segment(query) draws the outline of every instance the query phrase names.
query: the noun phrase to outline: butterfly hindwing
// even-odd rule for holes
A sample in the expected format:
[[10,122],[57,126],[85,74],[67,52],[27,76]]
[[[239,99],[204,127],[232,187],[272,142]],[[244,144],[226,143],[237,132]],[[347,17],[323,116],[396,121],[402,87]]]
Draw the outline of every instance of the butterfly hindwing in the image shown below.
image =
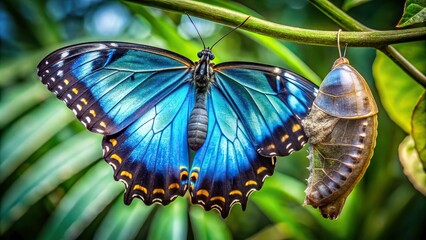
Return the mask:
[[233,107],[256,147],[257,151],[264,156],[285,156],[303,147],[307,139],[301,124],[301,120],[306,116],[315,97],[316,87],[313,83],[290,71],[280,68],[252,63],[238,62],[230,62],[226,63],[215,65],[216,77],[216,83],[223,93],[226,99]]
[[192,198],[192,202],[203,206],[206,210],[217,209],[221,214],[225,218],[235,203],[240,203],[244,210],[249,196],[255,190],[260,189],[266,177],[273,174],[275,159],[266,157],[259,155],[238,115],[217,87],[213,86],[207,101],[208,117],[209,115],[207,137],[202,147],[196,152],[192,166],[190,177],[190,190]]
[[190,84],[184,84],[162,100],[139,119],[130,125],[123,131],[113,135],[105,136],[103,141],[104,157],[107,162],[113,167],[115,179],[124,182],[126,187],[125,200],[125,204],[130,204],[133,198],[137,197],[141,199],[148,205],[156,202],[166,205],[172,201],[178,196],[183,196],[188,187],[188,160],[189,156],[187,142],[187,125],[181,123],[187,123],[189,114],[193,106],[194,90]]
[[38,66],[38,74],[45,85],[75,113],[77,117],[89,130],[106,135],[116,133],[123,129],[141,116],[163,98],[169,94],[177,87],[191,77],[190,68],[193,64],[189,59],[169,51],[144,45],[116,42],[96,42],[80,44],[58,50],[46,57]]

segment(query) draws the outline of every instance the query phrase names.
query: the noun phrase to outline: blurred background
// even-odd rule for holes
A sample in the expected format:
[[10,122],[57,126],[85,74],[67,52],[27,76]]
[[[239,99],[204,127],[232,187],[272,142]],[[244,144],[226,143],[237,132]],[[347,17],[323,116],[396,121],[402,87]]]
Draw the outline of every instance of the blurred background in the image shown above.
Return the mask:
[[[111,167],[102,160],[101,145],[102,136],[90,133],[75,119],[73,114],[40,83],[36,75],[36,65],[48,53],[66,45],[88,41],[112,40],[139,43],[169,49],[195,60],[202,45],[186,15],[113,0],[5,0],[0,2],[0,95],[1,158],[0,167],[1,210],[0,235],[2,239],[73,239],[77,238],[116,239],[333,239],[425,239],[426,199],[411,183],[405,175],[398,156],[398,148],[409,131],[409,122],[391,114],[397,110],[384,109],[383,104],[393,105],[390,99],[397,99],[399,104],[412,106],[412,99],[417,98],[424,89],[375,49],[363,48],[349,48],[346,54],[352,64],[368,82],[379,106],[379,132],[375,152],[365,176],[349,197],[338,220],[324,220],[317,210],[303,204],[309,165],[306,148],[288,157],[278,159],[276,171],[273,176],[267,179],[262,190],[252,194],[245,213],[238,204],[224,221],[215,211],[205,212],[201,207],[191,205],[188,196],[178,199],[167,207],[147,206],[137,199],[128,207],[123,204],[123,184],[113,180]],[[317,84],[326,76],[338,54],[337,48],[305,45],[271,39],[239,30],[228,36],[215,47],[216,63],[224,61],[249,61],[285,67],[303,75]],[[340,27],[305,0],[224,1],[205,1],[230,8],[277,23],[302,28],[337,31]],[[402,14],[405,0],[373,0],[354,6],[346,6],[347,13],[368,27],[382,30],[394,29]],[[193,17],[206,45],[211,45],[228,31],[229,27]],[[425,41],[418,43],[400,44],[397,48],[425,74]],[[340,7],[350,1],[331,1]]]

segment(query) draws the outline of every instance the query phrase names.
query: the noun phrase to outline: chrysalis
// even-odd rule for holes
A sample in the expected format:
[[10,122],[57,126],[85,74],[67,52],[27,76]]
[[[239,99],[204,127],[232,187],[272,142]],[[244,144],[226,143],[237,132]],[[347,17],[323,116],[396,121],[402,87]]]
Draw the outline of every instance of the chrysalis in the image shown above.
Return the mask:
[[339,41],[340,29],[337,38],[340,58],[335,61],[331,71],[325,78],[320,86],[319,91],[309,114],[302,122],[306,134],[309,138],[310,145],[308,150],[310,162],[308,184],[306,191],[306,198],[304,204],[309,205],[319,209],[324,218],[336,219],[340,213],[347,197],[363,176],[369,164],[375,146],[377,133],[377,107],[372,94],[365,80],[349,63],[348,59],[341,55]]

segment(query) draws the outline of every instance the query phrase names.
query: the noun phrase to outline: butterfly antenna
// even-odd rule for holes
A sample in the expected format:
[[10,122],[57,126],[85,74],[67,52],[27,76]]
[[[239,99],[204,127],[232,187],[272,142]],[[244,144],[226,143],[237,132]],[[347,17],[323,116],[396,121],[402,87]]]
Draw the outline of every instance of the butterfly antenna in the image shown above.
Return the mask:
[[346,54],[348,43],[345,44],[344,54],[343,52],[343,57],[347,56],[346,55]]
[[188,13],[185,12],[185,13],[188,17],[195,29],[203,45],[204,50],[206,47],[204,42],[196,26]]
[[[340,59],[342,56],[340,45],[340,34],[342,30],[340,28],[337,33],[337,45]],[[346,48],[345,51],[346,53]]]
[[211,49],[219,42],[228,35],[242,26],[251,16],[248,16],[244,21],[234,28],[232,29],[218,40],[212,45],[210,49]]

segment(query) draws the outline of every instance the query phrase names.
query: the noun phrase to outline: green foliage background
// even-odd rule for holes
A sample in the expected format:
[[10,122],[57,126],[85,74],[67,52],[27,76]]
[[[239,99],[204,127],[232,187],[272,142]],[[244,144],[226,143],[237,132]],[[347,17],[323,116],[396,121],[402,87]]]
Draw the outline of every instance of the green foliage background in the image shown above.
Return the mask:
[[[308,163],[306,149],[302,150],[288,157],[279,159],[275,174],[267,180],[262,190],[253,194],[244,213],[237,205],[226,220],[222,220],[216,212],[205,212],[200,207],[190,205],[188,197],[180,198],[168,207],[147,206],[137,199],[128,207],[123,204],[123,185],[113,180],[111,167],[101,159],[101,136],[87,132],[66,107],[44,88],[36,77],[35,68],[39,61],[50,52],[63,46],[84,41],[115,40],[134,42],[166,48],[196,60],[196,54],[203,46],[187,24],[187,16],[112,0],[71,1],[53,0],[5,0],[0,3],[1,34],[0,73],[1,100],[0,107],[1,147],[0,171],[1,206],[0,236],[4,239],[67,239],[84,238],[107,239],[247,239],[420,239],[425,237],[424,224],[426,220],[426,198],[414,188],[405,175],[398,159],[398,146],[410,130],[410,114],[424,88],[410,78],[384,56],[373,49],[349,48],[347,53],[352,65],[367,79],[379,106],[379,131],[375,153],[365,176],[349,197],[340,218],[334,221],[323,219],[317,210],[303,205]],[[327,74],[338,55],[337,48],[302,45],[280,41],[238,30],[226,38],[215,47],[216,62],[236,60],[252,61],[290,68],[317,83]],[[270,21],[298,27],[322,30],[339,30],[338,26],[306,1],[249,0],[226,2],[229,7]],[[378,29],[394,29],[402,14],[404,1],[375,0],[371,1],[332,1],[338,6],[344,5],[350,15],[367,26]],[[396,47],[424,73],[426,68],[424,42],[402,44]],[[210,45],[228,31],[228,27],[197,19],[196,23],[201,31],[206,44]],[[400,112],[400,105],[408,112],[406,116]],[[349,2],[355,2],[352,9]]]

